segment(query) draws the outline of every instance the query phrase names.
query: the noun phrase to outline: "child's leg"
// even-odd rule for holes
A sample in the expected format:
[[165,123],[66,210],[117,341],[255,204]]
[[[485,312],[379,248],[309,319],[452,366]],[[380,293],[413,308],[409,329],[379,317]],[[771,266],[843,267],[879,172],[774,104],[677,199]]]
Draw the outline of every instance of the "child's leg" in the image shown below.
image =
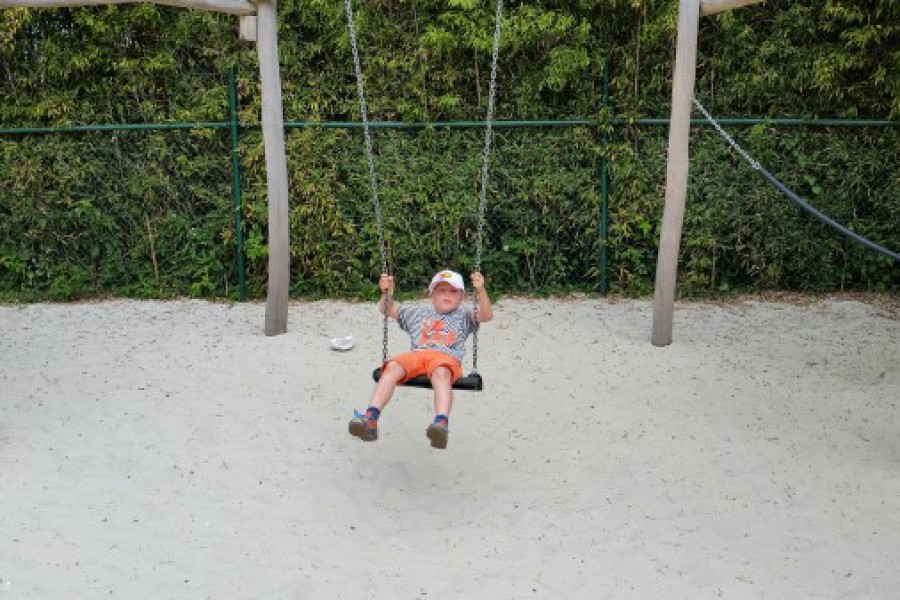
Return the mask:
[[378,421],[381,411],[387,404],[391,398],[397,383],[405,377],[406,371],[400,364],[393,360],[384,366],[382,375],[376,385],[370,404],[366,410],[365,414],[355,412],[355,417],[349,422],[349,433],[365,441],[374,441],[378,439]]
[[395,361],[391,360],[387,364],[382,371],[381,376],[374,389],[370,404],[380,411],[388,404],[398,383],[405,377],[406,373],[405,369]]
[[452,407],[453,397],[452,386],[453,380],[453,376],[450,369],[442,366],[435,369],[432,374],[431,378],[431,382],[434,393],[434,407],[436,415],[440,415],[449,416]]
[[431,377],[431,381],[434,394],[434,406],[436,415],[433,422],[425,432],[431,442],[431,446],[438,449],[443,449],[447,447],[449,424],[449,414],[452,406],[453,398],[452,388],[453,374],[449,368],[442,366],[434,370]]

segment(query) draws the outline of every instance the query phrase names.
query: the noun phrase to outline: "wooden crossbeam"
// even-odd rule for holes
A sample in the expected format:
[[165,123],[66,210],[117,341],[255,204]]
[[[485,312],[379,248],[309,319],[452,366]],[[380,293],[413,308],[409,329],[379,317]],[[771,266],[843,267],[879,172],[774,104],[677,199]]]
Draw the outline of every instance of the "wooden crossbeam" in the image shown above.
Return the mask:
[[700,7],[700,16],[707,16],[728,10],[762,2],[764,0],[701,0]]

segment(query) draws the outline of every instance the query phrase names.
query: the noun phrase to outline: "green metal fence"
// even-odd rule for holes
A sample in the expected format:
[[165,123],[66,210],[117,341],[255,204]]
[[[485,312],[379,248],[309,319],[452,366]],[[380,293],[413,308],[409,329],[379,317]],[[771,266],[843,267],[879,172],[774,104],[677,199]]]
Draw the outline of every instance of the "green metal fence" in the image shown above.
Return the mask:
[[[55,127],[38,127],[0,128],[0,136],[37,136],[49,134],[73,134],[89,132],[227,130],[230,136],[232,185],[235,237],[236,283],[240,299],[245,300],[247,296],[244,259],[245,254],[242,223],[242,195],[239,147],[241,132],[252,129],[259,129],[259,124],[239,123],[235,70],[231,69],[227,72],[229,113],[227,121],[201,122],[110,124],[82,125]],[[599,119],[537,120],[507,120],[494,122],[493,127],[499,129],[556,128],[591,128],[595,130],[601,149],[608,148],[611,132],[620,127],[667,127],[669,120],[664,118],[629,119],[617,117]],[[603,295],[609,291],[609,262],[607,243],[609,227],[610,161],[604,150],[601,154],[597,171],[597,184],[601,197],[598,230],[600,255],[598,259],[600,277],[598,288]],[[721,125],[745,127],[763,124],[776,127],[895,127],[900,125],[899,121],[879,120],[719,118]],[[483,121],[451,121],[416,123],[375,121],[368,124],[373,129],[405,130],[444,129],[467,129],[484,128]],[[356,122],[284,122],[285,130],[311,128],[334,129],[359,129],[363,124]],[[608,61],[604,69],[601,105],[601,114],[610,114],[610,75]],[[691,120],[694,125],[703,127],[710,125],[704,118]]]

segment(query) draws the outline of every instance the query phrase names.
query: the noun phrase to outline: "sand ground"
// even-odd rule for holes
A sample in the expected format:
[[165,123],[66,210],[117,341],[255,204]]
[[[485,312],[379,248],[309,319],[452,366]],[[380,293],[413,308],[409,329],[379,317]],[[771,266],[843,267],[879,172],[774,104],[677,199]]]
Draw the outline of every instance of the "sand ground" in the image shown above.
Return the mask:
[[[457,393],[447,451],[432,450],[423,433],[432,416],[430,391],[402,388],[382,415],[380,441],[365,444],[346,433],[353,408],[364,409],[372,388],[370,372],[380,356],[380,321],[373,305],[329,302],[291,304],[288,334],[270,338],[262,335],[263,304],[113,301],[0,307],[0,599],[568,599],[888,599],[900,597],[900,314],[897,309],[854,299],[836,298],[809,302],[748,300],[727,305],[678,304],[673,345],[659,349],[649,343],[651,309],[648,301],[503,299],[480,338],[480,365],[487,391]],[[329,350],[330,337],[353,333],[357,347],[343,354]],[[401,331],[392,327],[391,350],[405,349]]]

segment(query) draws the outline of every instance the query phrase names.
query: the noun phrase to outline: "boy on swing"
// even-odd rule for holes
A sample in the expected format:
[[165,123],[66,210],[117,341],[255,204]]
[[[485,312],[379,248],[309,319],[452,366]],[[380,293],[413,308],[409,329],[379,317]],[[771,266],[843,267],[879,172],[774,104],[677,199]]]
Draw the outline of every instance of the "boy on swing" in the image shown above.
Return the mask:
[[440,449],[446,448],[449,430],[449,415],[453,401],[452,384],[461,377],[466,338],[483,324],[493,318],[492,306],[486,289],[483,275],[478,271],[471,273],[471,281],[476,293],[476,309],[462,305],[466,296],[462,275],[447,269],[435,274],[429,286],[430,306],[399,306],[392,298],[394,278],[382,273],[379,284],[382,294],[379,309],[381,313],[397,320],[400,327],[410,335],[412,351],[390,358],[382,367],[382,374],[374,390],[369,406],[364,414],[356,412],[349,424],[349,433],[365,441],[375,441],[378,437],[378,422],[381,412],[391,399],[396,386],[423,373],[430,380],[434,393],[435,419],[426,432],[432,447]]

